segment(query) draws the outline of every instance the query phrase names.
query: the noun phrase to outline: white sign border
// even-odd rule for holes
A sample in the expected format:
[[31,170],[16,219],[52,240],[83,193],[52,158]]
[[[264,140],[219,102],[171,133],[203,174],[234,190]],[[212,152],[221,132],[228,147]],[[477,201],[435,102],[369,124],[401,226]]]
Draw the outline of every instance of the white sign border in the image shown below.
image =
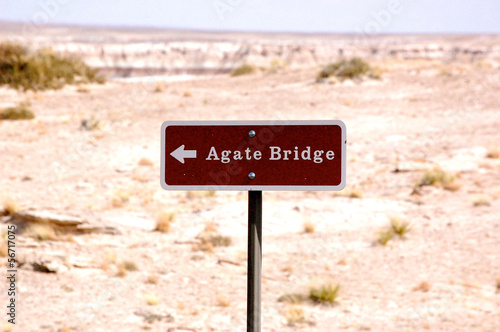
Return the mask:
[[[163,189],[171,191],[193,190],[220,191],[319,191],[339,191],[345,188],[346,182],[346,127],[344,122],[340,120],[293,120],[289,121],[275,120],[271,121],[165,121],[161,127],[161,137],[160,184]],[[342,151],[341,172],[341,181],[339,185],[335,186],[323,186],[319,185],[315,186],[281,185],[280,186],[268,185],[230,185],[232,186],[223,185],[219,186],[215,185],[168,185],[165,181],[166,141],[165,132],[167,127],[172,125],[183,126],[229,126],[242,125],[289,126],[314,125],[336,125],[341,128],[342,142],[341,147]]]

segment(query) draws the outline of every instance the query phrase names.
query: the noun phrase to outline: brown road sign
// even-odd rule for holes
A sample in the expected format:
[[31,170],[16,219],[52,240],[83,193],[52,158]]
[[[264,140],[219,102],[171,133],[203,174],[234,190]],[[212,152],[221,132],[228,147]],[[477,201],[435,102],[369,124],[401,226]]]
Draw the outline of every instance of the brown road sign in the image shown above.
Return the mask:
[[346,177],[346,129],[343,121],[254,121],[172,122],[166,121],[161,128],[162,145],[161,150],[161,186],[167,190],[340,190],[344,188]]

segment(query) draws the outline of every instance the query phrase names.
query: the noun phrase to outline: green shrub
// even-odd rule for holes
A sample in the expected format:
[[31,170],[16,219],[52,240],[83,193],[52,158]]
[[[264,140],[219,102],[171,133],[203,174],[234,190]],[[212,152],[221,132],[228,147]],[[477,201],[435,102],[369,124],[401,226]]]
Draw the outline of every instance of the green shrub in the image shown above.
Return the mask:
[[243,64],[235,69],[232,73],[231,76],[238,76],[250,74],[255,72],[256,71],[256,67],[248,64]]
[[20,120],[31,119],[35,118],[35,116],[33,112],[32,112],[29,107],[31,105],[27,102],[22,102],[17,106],[8,108],[0,111],[0,119],[5,120]]
[[11,43],[2,43],[0,46],[0,85],[6,84],[14,88],[22,90],[31,90],[60,89],[66,84],[90,83],[91,82],[104,83],[105,79],[94,69],[89,67],[81,60],[77,58],[60,56],[55,54],[49,49],[32,52],[22,45]]
[[367,74],[374,78],[380,78],[380,73],[369,65],[367,62],[360,58],[355,57],[348,60],[342,59],[334,63],[328,65],[323,68],[318,75],[317,78],[318,81],[334,76],[341,79],[351,79],[359,77],[363,75]]

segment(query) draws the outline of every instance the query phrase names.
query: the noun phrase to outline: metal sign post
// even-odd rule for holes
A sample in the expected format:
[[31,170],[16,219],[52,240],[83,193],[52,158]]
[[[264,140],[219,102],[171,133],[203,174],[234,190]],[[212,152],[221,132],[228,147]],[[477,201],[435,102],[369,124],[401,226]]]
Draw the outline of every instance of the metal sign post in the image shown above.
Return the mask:
[[238,121],[190,122],[168,121],[163,124],[161,130],[161,186],[166,190],[248,190],[248,264],[247,287],[247,332],[261,332],[261,281],[262,259],[262,190],[340,190],[344,188],[346,180],[346,125],[341,121]]
[[247,332],[261,332],[261,281],[262,259],[262,191],[248,191],[248,261],[247,284]]

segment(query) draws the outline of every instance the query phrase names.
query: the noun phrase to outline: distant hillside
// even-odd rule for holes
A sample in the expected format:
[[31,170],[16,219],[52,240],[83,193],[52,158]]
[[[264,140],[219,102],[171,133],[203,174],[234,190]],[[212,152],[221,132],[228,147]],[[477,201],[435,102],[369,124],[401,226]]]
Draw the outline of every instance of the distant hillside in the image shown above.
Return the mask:
[[14,40],[39,48],[50,47],[57,52],[78,55],[89,65],[119,76],[131,76],[147,74],[192,73],[209,73],[228,72],[244,63],[249,63],[267,68],[277,58],[292,67],[302,67],[322,65],[342,56],[359,56],[369,58],[433,59],[444,61],[474,61],[487,59],[500,62],[500,36],[495,35],[337,35],[240,33],[185,31],[178,30],[87,27],[75,26],[49,26],[38,29],[21,24],[2,22],[0,26],[0,40]]

